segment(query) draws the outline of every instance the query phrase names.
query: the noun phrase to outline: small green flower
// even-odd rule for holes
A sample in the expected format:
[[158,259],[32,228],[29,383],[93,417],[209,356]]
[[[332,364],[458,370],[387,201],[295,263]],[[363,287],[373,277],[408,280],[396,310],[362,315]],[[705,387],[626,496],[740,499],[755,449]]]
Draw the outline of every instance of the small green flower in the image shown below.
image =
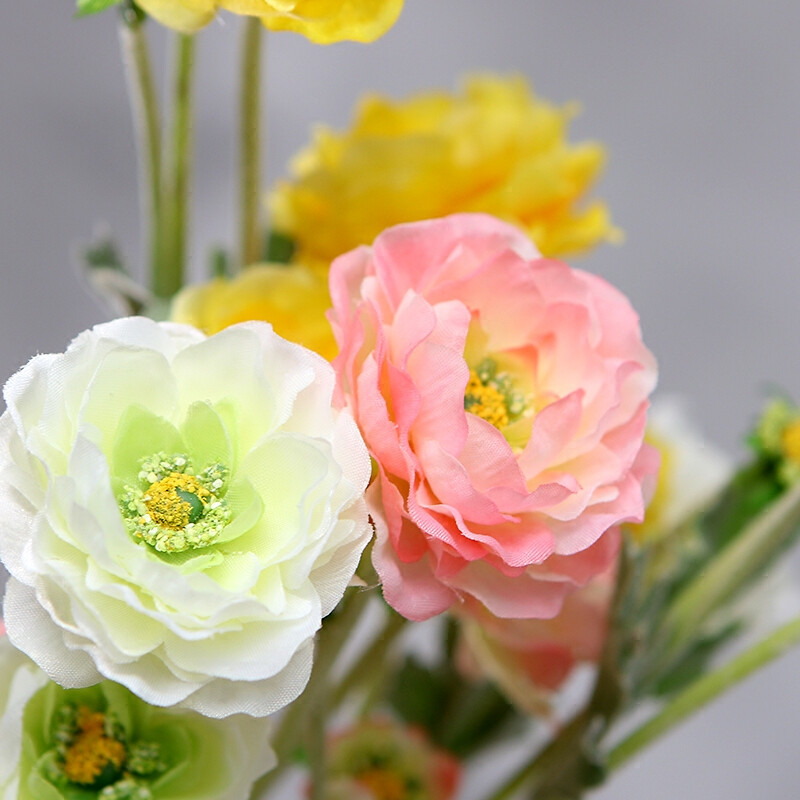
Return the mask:
[[6,636],[0,636],[0,741],[4,746],[0,759],[0,797],[21,800],[246,800],[253,781],[275,763],[268,741],[269,721],[241,715],[212,720],[193,711],[157,708],[142,701],[125,688],[108,681],[86,689],[64,689],[47,678],[27,657],[13,648]]
[[800,407],[794,405],[784,398],[775,398],[767,404],[757,424],[753,437],[755,447],[768,457],[776,460],[778,478],[784,485],[789,486],[800,480]]

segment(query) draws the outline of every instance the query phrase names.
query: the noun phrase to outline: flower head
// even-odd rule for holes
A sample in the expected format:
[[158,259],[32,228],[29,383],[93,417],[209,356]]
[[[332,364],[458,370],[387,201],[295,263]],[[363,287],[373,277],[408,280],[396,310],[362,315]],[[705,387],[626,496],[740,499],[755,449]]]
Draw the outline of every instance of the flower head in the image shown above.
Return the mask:
[[462,634],[460,655],[463,664],[493,680],[513,704],[530,714],[549,714],[552,694],[561,687],[579,663],[597,663],[605,642],[610,605],[614,592],[616,564],[612,564],[606,571],[567,596],[559,614],[551,619],[504,619],[494,616],[479,604],[467,603],[458,611]]
[[468,597],[481,602],[496,616],[514,618],[553,617],[567,592],[607,568],[617,549],[619,523],[644,517],[643,487],[657,470],[657,454],[643,443],[648,396],[656,379],[655,361],[641,341],[638,319],[625,298],[602,279],[542,258],[519,230],[486,215],[457,215],[448,218],[399,226],[381,234],[371,248],[360,248],[337,259],[331,267],[332,323],[341,351],[335,362],[342,392],[378,465],[379,478],[369,490],[379,528],[373,557],[388,603],[409,619],[425,619]]
[[331,409],[334,374],[323,358],[280,338],[264,323],[241,324],[208,338],[190,327],[133,318],[101,325],[80,335],[63,354],[34,357],[4,388],[8,411],[0,418],[0,508],[7,523],[0,533],[0,556],[12,576],[5,592],[5,619],[10,639],[56,681],[72,689],[112,678],[155,706],[183,705],[217,717],[239,712],[265,716],[288,703],[302,691],[311,667],[314,633],[343,594],[371,532],[363,496],[370,470],[368,455],[350,415]]
[[338,734],[331,740],[326,780],[326,800],[451,800],[455,795],[459,778],[460,767],[453,757],[429,744],[421,732],[390,721],[369,720]]
[[535,96],[522,78],[504,78],[484,74],[467,81],[461,94],[426,93],[398,103],[376,95],[363,99],[350,130],[341,133],[318,127],[312,144],[294,159],[292,180],[280,182],[270,199],[275,227],[297,241],[299,261],[322,264],[325,269],[335,257],[363,244],[370,244],[381,231],[396,224],[468,211],[486,212],[507,220],[525,230],[547,257],[579,252],[619,235],[610,222],[605,205],[599,201],[580,205],[604,163],[604,149],[596,143],[569,144],[566,131],[576,107],[558,108]]
[[253,781],[273,766],[275,759],[268,742],[268,721],[240,714],[218,721],[187,710],[165,710],[149,706],[123,687],[106,681],[87,689],[64,689],[53,682],[4,637],[0,637],[0,753],[0,797],[36,800],[152,800],[246,800]]
[[800,408],[785,398],[780,397],[770,400],[764,409],[756,427],[753,438],[758,450],[776,463],[778,479],[786,486],[790,486],[800,481]]
[[317,273],[300,266],[256,265],[248,268],[233,279],[220,278],[204,284],[186,287],[178,293],[173,302],[171,316],[174,321],[194,325],[208,334],[213,334],[231,325],[248,320],[263,320],[269,322],[280,336],[309,348],[331,361],[337,353],[336,343],[325,314],[330,305],[330,297],[326,280]]
[[383,35],[394,23],[402,10],[403,0],[359,0],[347,3],[336,0],[141,0],[137,3],[145,11],[163,24],[186,33],[191,33],[205,26],[222,10],[259,18],[269,30],[297,32],[318,44],[327,44],[344,40],[371,42]]

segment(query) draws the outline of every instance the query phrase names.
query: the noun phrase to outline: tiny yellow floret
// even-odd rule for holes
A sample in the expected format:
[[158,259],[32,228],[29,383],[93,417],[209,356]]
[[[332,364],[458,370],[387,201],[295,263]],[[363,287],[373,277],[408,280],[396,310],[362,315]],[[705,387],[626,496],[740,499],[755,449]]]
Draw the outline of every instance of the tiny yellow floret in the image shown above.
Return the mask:
[[495,427],[501,429],[510,423],[506,397],[494,386],[490,384],[484,384],[474,370],[470,370],[470,377],[466,388],[464,404],[465,410],[485,420]]
[[166,477],[153,484],[148,490],[143,499],[152,521],[161,526],[173,530],[183,529],[191,520],[193,505],[179,494],[178,490],[191,494],[204,503],[211,497],[211,493],[201,485],[196,476],[173,472]]
[[785,427],[781,434],[781,448],[786,458],[796,463],[800,464],[800,419],[796,419]]
[[98,712],[92,712],[86,708],[81,708],[78,723],[79,731],[65,754],[64,765],[64,774],[72,783],[88,785],[93,784],[109,764],[119,770],[125,762],[127,755],[125,745],[105,734],[105,714]]

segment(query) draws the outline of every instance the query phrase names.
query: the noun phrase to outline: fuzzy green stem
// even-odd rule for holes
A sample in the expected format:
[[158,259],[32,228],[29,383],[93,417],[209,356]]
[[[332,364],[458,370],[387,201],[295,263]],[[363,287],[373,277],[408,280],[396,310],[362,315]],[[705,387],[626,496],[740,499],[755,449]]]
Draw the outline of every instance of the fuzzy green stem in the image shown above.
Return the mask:
[[360,589],[349,589],[337,608],[335,615],[324,623],[320,632],[314,656],[314,667],[308,684],[302,695],[287,708],[274,739],[279,765],[256,782],[251,792],[251,798],[261,798],[292,762],[293,754],[309,735],[312,745],[308,753],[312,763],[312,773],[321,773],[324,765],[324,743],[317,738],[325,734],[325,695],[329,688],[328,677],[340,652],[370,599],[370,593]]
[[800,642],[800,617],[784,625],[763,640],[715,671],[697,680],[664,707],[660,713],[632,733],[615,747],[609,754],[607,764],[610,770],[617,769],[647,745],[667,732],[686,717],[696,712],[719,695],[747,677],[752,673],[782,655],[790,648]]
[[158,99],[154,83],[148,44],[144,26],[146,21],[130,2],[125,2],[121,10],[120,42],[135,130],[139,168],[140,197],[143,210],[145,236],[149,241],[149,270],[151,286],[154,289],[162,268],[163,252],[162,205],[161,186],[162,176],[161,153],[161,134]]
[[[389,651],[400,634],[405,630],[408,620],[387,607],[384,611],[386,616],[382,626],[371,643],[361,655],[340,682],[333,693],[330,706],[335,709],[345,700],[350,693],[363,683],[365,675],[362,665],[377,665],[376,671],[380,676]],[[370,673],[374,681],[376,675]]]
[[262,255],[263,239],[260,210],[261,168],[261,77],[263,26],[258,18],[248,18],[244,23],[241,60],[239,154],[240,252],[241,266],[245,267],[259,261]]
[[753,520],[732,543],[711,561],[708,565],[674,600],[661,626],[665,660],[681,652],[686,643],[690,642],[702,623],[727,600],[739,591],[754,576],[760,575],[776,556],[793,540],[800,525],[800,483],[770,505]]
[[193,148],[192,123],[193,104],[192,99],[195,40],[192,35],[177,34],[173,90],[173,113],[170,142],[169,172],[165,194],[168,205],[164,220],[165,238],[167,242],[164,262],[153,284],[154,293],[160,298],[169,298],[177,292],[183,284],[186,259],[186,245],[188,233],[189,202],[191,185],[190,178]]
[[525,764],[486,800],[508,800],[525,786],[538,781],[551,774],[554,769],[560,766],[568,770],[573,763],[574,754],[580,750],[580,743],[593,716],[588,709],[573,719],[547,747],[543,749],[535,759]]

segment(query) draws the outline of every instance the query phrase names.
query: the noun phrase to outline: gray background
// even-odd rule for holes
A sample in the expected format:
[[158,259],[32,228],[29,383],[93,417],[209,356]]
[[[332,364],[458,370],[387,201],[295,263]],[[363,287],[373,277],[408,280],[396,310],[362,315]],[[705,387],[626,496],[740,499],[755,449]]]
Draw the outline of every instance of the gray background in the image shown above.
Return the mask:
[[[482,69],[524,73],[544,96],[560,103],[579,98],[585,110],[573,127],[573,136],[606,141],[612,158],[599,190],[628,236],[623,247],[603,247],[579,265],[601,273],[626,291],[641,314],[646,341],[660,359],[662,391],[685,393],[709,438],[740,456],[740,439],[770,385],[778,384],[800,397],[798,361],[800,282],[797,236],[800,207],[800,73],[795,46],[800,38],[800,4],[794,0],[468,0],[410,0],[397,26],[374,46],[315,47],[293,34],[271,36],[268,45],[269,176],[276,177],[316,120],[343,126],[360,91],[372,88],[398,96],[429,87],[453,87],[462,73]],[[0,16],[0,373],[4,378],[35,353],[62,350],[72,336],[104,316],[76,281],[70,253],[100,219],[114,229],[132,260],[139,257],[134,151],[112,12],[82,22],[71,21],[71,0],[2,0]],[[800,787],[797,743],[800,738],[800,653],[793,653],[745,684],[637,760],[595,796],[600,800],[741,800],[797,797]],[[209,243],[230,241],[233,229],[232,140],[236,20],[226,17],[211,25],[200,41],[199,108],[193,251],[197,275]]]

